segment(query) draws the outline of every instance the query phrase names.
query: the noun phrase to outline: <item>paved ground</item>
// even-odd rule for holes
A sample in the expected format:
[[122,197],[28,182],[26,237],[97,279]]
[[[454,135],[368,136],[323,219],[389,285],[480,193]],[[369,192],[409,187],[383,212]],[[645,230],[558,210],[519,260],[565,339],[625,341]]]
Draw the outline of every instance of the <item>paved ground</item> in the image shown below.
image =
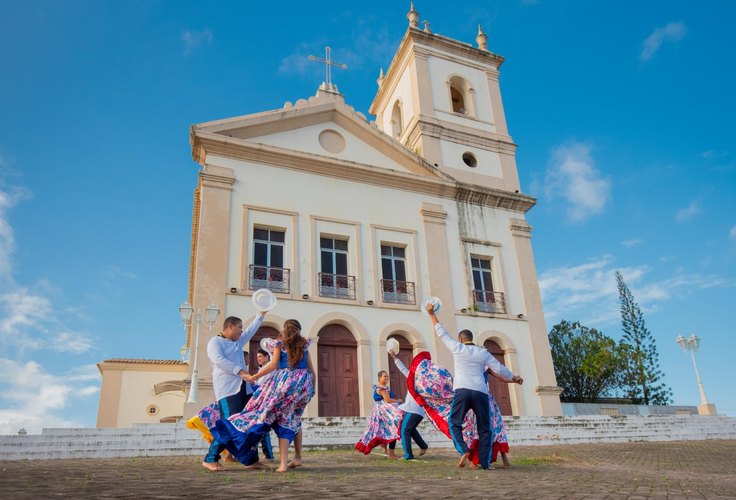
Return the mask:
[[80,498],[289,498],[327,499],[332,498],[423,498],[427,499],[468,498],[736,498],[736,441],[691,441],[685,442],[606,444],[565,446],[511,447],[512,468],[483,471],[456,468],[457,455],[448,449],[431,449],[420,462],[391,461],[375,452],[367,457],[348,451],[306,452],[303,467],[281,475],[270,471],[247,471],[234,464],[228,464],[228,472],[209,474],[200,466],[200,457],[173,457],[67,460],[0,461],[0,499],[65,497]]

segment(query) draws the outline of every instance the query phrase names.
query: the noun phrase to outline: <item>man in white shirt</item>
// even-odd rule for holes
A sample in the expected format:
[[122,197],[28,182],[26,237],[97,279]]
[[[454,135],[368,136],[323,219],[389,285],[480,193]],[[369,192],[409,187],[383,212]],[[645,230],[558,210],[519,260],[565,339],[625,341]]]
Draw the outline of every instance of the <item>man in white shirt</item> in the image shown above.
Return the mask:
[[[242,319],[232,316],[225,319],[222,332],[208,341],[207,353],[212,365],[212,375],[213,387],[221,418],[226,419],[232,415],[242,411],[253,392],[252,386],[244,379],[248,375],[243,352],[243,348],[250,340],[260,327],[263,321],[265,312],[260,312],[244,333]],[[202,464],[207,470],[214,472],[226,470],[219,462],[221,453],[226,447],[215,439],[211,444]]]
[[[409,391],[407,390],[405,402],[398,407],[406,413],[402,419],[400,433],[402,445],[404,452],[404,460],[415,460],[412,450],[411,441],[413,439],[420,448],[419,456],[422,456],[427,452],[428,446],[417,429],[417,427],[426,415],[425,411],[414,399]],[[409,374],[409,370],[397,356],[390,350],[389,354],[393,359],[396,366],[406,378]]]
[[510,371],[483,347],[474,345],[472,332],[463,329],[458,335],[458,340],[453,339],[435,316],[434,304],[428,302],[426,309],[438,336],[453,354],[454,362],[454,374],[453,397],[450,415],[450,433],[456,449],[462,456],[458,466],[463,468],[469,459],[470,451],[462,436],[462,427],[465,416],[471,408],[474,411],[479,439],[479,466],[484,469],[490,469],[491,452],[493,440],[491,425],[491,411],[489,399],[489,392],[485,371],[488,369],[515,383],[523,384],[523,379]]

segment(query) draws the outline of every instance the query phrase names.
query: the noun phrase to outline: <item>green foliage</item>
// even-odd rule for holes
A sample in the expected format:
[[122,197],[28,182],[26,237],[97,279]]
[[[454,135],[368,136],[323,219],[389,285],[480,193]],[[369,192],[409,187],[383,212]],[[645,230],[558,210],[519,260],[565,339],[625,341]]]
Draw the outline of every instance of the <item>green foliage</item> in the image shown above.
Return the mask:
[[602,397],[613,396],[620,392],[622,374],[626,366],[624,354],[626,349],[618,346],[614,340],[595,329],[586,327],[577,322],[572,323],[563,320],[552,328],[549,334],[549,338],[557,382],[563,389],[561,400],[567,402],[593,402]]
[[665,405],[671,402],[672,391],[661,381],[665,375],[659,368],[658,354],[655,341],[645,324],[643,314],[619,271],[615,272],[619,294],[623,334],[621,340],[621,344],[628,352],[628,360],[624,374],[625,393],[634,403],[649,405]]

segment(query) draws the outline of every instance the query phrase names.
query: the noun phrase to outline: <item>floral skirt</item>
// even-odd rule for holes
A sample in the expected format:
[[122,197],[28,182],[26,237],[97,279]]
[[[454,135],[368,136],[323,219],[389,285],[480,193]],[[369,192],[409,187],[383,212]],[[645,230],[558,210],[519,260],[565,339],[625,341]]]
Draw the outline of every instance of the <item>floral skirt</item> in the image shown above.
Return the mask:
[[398,403],[388,403],[384,401],[376,401],[369,419],[367,429],[355,446],[357,450],[367,455],[377,446],[383,446],[400,439],[400,423],[404,413],[401,409],[398,408]]
[[[429,352],[423,352],[414,357],[408,378],[408,389],[417,402],[424,408],[429,418],[438,430],[452,440],[449,429],[449,419],[453,395],[453,377],[448,370],[432,362]],[[499,452],[507,453],[509,449],[505,426],[498,407],[493,397],[489,395],[489,402],[491,413],[491,424],[494,438],[491,461],[496,461]],[[467,413],[463,422],[463,438],[471,453],[470,458],[472,462],[478,464],[478,437],[475,415],[472,410]]]
[[314,394],[313,382],[311,374],[308,369],[294,369],[288,368],[279,370],[262,385],[257,393],[247,404],[243,412],[233,415],[227,420],[218,420],[212,432],[216,439],[223,444],[237,458],[251,452],[268,432],[273,429],[278,438],[292,440],[301,427],[301,420],[304,410]]

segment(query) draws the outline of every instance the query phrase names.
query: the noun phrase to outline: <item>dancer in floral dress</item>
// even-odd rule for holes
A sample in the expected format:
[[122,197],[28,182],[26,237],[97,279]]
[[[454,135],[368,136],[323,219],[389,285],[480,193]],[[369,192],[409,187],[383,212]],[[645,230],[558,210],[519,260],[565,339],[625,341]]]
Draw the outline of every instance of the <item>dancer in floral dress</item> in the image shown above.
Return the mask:
[[355,446],[356,450],[367,455],[378,445],[385,449],[388,444],[388,457],[394,459],[398,458],[395,452],[396,441],[400,439],[400,423],[404,412],[397,407],[400,402],[395,396],[388,385],[389,377],[388,372],[381,370],[378,374],[378,385],[374,385],[373,399],[375,403],[369,420],[367,429]]
[[[252,376],[245,377],[248,382],[256,381],[276,369],[276,373],[260,386],[260,392],[248,402],[243,412],[232,416],[227,420],[218,420],[212,434],[239,460],[242,452],[249,453],[272,428],[278,437],[280,456],[280,465],[276,472],[285,472],[290,468],[301,466],[301,420],[305,407],[314,395],[314,378],[313,371],[308,355],[309,340],[301,336],[301,326],[298,321],[291,319],[286,321],[278,340],[272,344],[273,350],[271,361]],[[288,446],[294,440],[296,456],[292,462],[288,464]]]

